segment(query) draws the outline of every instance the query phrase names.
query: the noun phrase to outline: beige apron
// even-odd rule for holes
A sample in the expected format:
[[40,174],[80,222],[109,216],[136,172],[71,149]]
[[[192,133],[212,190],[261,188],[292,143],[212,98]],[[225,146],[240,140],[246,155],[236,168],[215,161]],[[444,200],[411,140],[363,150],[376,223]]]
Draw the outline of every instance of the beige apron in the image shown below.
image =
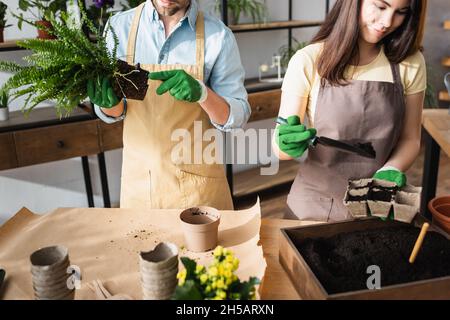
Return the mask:
[[[232,199],[226,179],[223,164],[194,164],[194,151],[201,155],[210,141],[203,142],[202,135],[194,135],[194,121],[201,123],[203,131],[213,128],[208,116],[199,104],[177,101],[168,92],[160,96],[155,93],[161,81],[148,80],[149,87],[144,101],[129,100],[126,117],[124,121],[123,142],[123,157],[120,208],[148,208],[163,209],[184,208],[201,205],[211,206],[220,209],[233,209]],[[203,80],[204,74],[204,20],[202,12],[199,12],[196,27],[196,65],[141,65],[142,69],[152,72],[179,69],[183,69],[196,79]],[[129,34],[127,54],[127,63],[134,65],[136,39],[142,11],[145,3],[137,7]],[[180,162],[183,157],[182,151],[172,157],[172,149],[184,141],[187,151],[191,153],[192,162],[185,164]],[[182,141],[171,138],[173,131],[181,129],[190,134]]]
[[370,159],[339,151],[318,144],[314,149],[310,148],[306,161],[302,164],[291,188],[287,203],[294,216],[303,220],[332,221],[351,219],[351,215],[343,204],[343,200],[349,179],[357,179],[370,177],[387,162],[401,134],[405,108],[405,103],[399,69],[399,65],[391,63],[394,83],[385,82],[352,80],[348,86],[335,87],[328,84],[320,88],[314,120],[314,125],[319,135],[335,139],[362,142],[353,139],[357,138],[372,142],[377,155],[376,159]]

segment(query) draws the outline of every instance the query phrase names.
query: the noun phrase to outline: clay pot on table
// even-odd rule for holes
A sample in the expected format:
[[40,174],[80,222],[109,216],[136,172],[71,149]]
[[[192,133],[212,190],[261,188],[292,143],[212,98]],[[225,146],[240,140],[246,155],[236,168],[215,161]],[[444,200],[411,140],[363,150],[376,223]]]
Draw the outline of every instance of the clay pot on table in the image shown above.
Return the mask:
[[449,234],[450,234],[450,196],[444,196],[440,197],[437,197],[429,201],[428,207],[432,214],[433,222],[439,227]]
[[67,248],[60,246],[49,246],[35,251],[30,257],[32,278],[34,294],[37,300],[70,300],[74,299],[75,290],[69,288],[67,281],[71,273],[67,273],[67,269],[70,265]]
[[217,245],[218,239],[218,227],[220,223],[220,214],[218,210],[211,207],[201,206],[184,210],[180,215],[181,222],[185,240],[187,249],[194,252],[202,252],[214,249]]

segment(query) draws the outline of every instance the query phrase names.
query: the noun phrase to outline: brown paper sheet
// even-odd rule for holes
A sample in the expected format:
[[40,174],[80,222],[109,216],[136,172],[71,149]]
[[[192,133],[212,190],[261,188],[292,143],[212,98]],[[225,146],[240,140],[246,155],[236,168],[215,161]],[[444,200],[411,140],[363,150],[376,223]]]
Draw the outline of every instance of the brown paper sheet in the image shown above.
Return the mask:
[[[212,252],[200,253],[192,253],[185,249],[184,240],[179,219],[180,210],[147,210],[84,208],[60,208],[44,215],[36,215],[24,207],[0,228],[0,268],[6,269],[6,278],[1,290],[0,299],[34,299],[33,293],[29,257],[32,252],[46,246],[59,244],[68,247],[71,265],[76,265],[82,270],[81,289],[76,290],[76,299],[96,299],[95,294],[87,286],[91,281],[99,279],[112,294],[124,293],[135,299],[142,299],[142,294],[139,277],[138,255],[140,251],[147,251],[154,248],[158,242],[167,241],[175,243],[180,249],[180,257],[185,256],[192,258],[205,265],[209,265],[212,260]],[[219,226],[219,245],[230,248],[240,260],[240,265],[236,273],[241,280],[247,280],[251,275],[262,279],[266,266],[266,262],[263,256],[262,247],[258,245],[261,220],[259,199],[251,209],[239,211],[221,211],[221,222]]]

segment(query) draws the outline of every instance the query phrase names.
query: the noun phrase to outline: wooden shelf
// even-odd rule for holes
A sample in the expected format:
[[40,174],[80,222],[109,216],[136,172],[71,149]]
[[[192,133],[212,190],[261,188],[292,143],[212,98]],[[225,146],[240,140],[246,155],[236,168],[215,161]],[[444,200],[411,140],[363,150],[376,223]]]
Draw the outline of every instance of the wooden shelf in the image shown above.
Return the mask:
[[18,39],[14,40],[9,40],[0,43],[0,51],[9,51],[24,50],[28,50],[24,48],[17,45],[17,41],[29,40],[27,39]]
[[311,27],[320,26],[324,21],[310,20],[293,20],[291,21],[282,21],[265,23],[253,24],[247,24],[229,25],[229,28],[234,32],[245,32],[258,31],[273,30],[294,28]]
[[442,65],[446,67],[450,67],[450,57],[446,57],[442,59]]
[[274,187],[289,183],[293,181],[299,169],[300,164],[296,161],[293,160],[289,161],[280,161],[279,172],[275,175],[262,176],[260,172],[261,168],[255,168],[234,174],[234,188],[233,197],[241,197],[252,194]]
[[448,93],[449,92],[444,91],[440,91],[439,94],[439,100],[444,101],[450,102],[450,97]]
[[445,22],[444,20],[444,29],[446,30],[450,30],[450,20],[446,20]]

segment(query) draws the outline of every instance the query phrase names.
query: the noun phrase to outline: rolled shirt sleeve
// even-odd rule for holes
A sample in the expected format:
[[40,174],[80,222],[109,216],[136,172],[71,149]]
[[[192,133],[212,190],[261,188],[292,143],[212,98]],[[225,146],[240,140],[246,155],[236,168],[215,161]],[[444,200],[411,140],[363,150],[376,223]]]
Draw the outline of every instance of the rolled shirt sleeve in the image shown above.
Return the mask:
[[241,62],[239,50],[233,34],[228,28],[225,27],[223,44],[219,55],[212,69],[208,84],[212,90],[226,100],[229,106],[230,110],[229,116],[226,123],[223,125],[218,124],[211,120],[211,123],[219,130],[227,132],[237,128],[242,128],[247,122],[251,114],[251,110],[247,99],[248,96],[244,86],[245,72]]

